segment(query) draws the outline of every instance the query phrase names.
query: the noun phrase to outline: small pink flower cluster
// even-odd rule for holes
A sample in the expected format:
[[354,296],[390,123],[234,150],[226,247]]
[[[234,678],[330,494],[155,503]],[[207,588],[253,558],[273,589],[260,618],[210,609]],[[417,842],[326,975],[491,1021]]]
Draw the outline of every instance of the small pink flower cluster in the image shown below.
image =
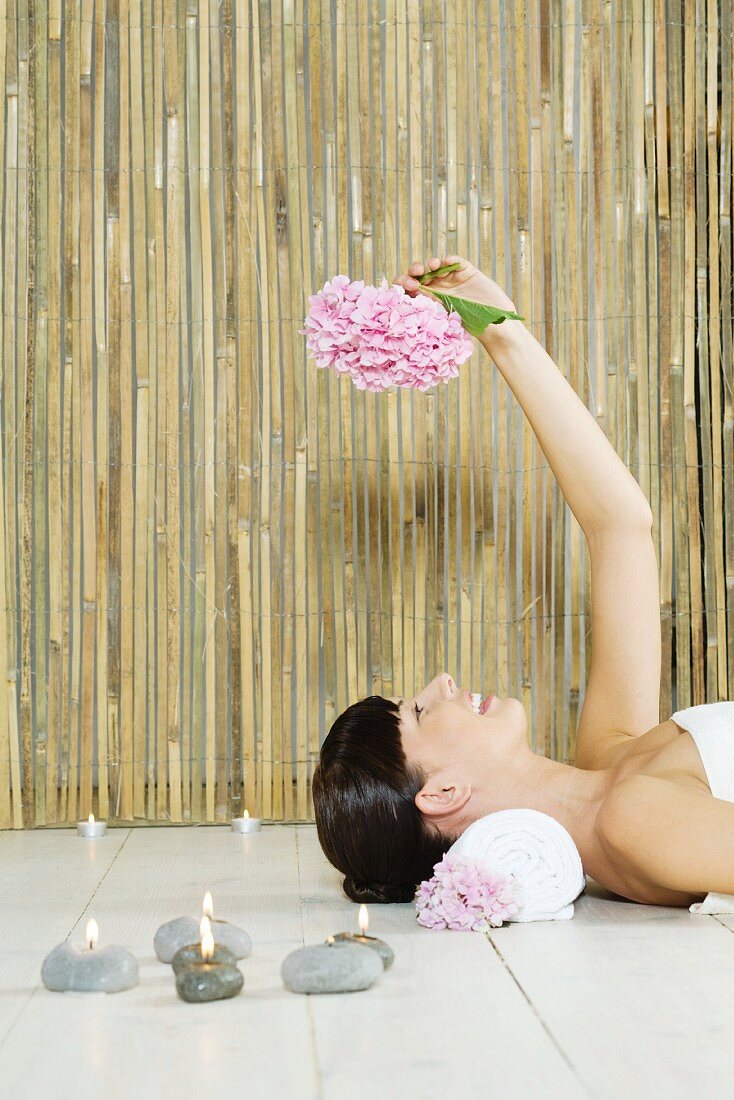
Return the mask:
[[421,294],[411,298],[400,284],[388,285],[384,278],[380,287],[366,286],[363,281],[352,281],[345,275],[337,275],[316,294],[309,297],[310,309],[301,333],[307,335],[307,349],[319,367],[329,367],[341,374],[348,374],[358,389],[380,392],[392,386],[415,388],[423,391],[458,376],[458,366],[470,358],[474,350],[471,338],[465,331],[456,311],[447,312],[441,303]]
[[503,922],[517,915],[523,905],[520,886],[515,879],[489,869],[477,861],[465,856],[447,854],[434,868],[434,877],[420,884],[416,896],[417,919],[423,926],[433,929],[447,929],[465,931],[485,931],[490,927],[500,927]]

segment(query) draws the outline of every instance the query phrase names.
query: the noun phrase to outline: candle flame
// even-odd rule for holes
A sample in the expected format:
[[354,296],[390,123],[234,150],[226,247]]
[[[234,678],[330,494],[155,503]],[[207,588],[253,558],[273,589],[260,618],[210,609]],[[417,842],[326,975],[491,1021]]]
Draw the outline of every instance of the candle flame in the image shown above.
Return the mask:
[[211,935],[211,928],[210,919],[205,913],[201,919],[200,926],[200,935],[203,941],[204,935]]
[[90,824],[94,824],[95,820],[93,813],[90,813],[88,817],[88,823]]
[[202,935],[201,948],[202,957],[205,962],[212,958],[214,951],[214,940],[212,935],[210,932]]
[[360,932],[362,935],[366,934],[369,924],[369,920],[367,908],[365,904],[361,904],[359,912],[359,924]]
[[205,894],[203,902],[203,911],[204,915],[211,919],[213,916],[213,902],[211,893],[208,890]]
[[93,950],[97,942],[99,934],[98,926],[95,919],[89,919],[86,929],[86,939],[90,950]]
[[247,819],[248,817],[249,819],[249,813],[247,809],[245,809],[244,812],[243,817]]

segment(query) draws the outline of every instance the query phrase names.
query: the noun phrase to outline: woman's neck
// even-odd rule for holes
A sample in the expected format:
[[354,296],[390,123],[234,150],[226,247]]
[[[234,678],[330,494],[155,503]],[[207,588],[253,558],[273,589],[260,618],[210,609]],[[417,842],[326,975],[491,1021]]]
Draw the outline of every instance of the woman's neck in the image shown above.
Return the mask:
[[595,831],[597,815],[613,783],[618,769],[612,768],[597,771],[585,770],[551,760],[534,752],[528,747],[527,754],[520,754],[509,774],[504,773],[502,784],[497,784],[497,771],[483,783],[477,784],[467,805],[464,828],[482,816],[505,809],[530,808],[547,814],[559,822],[567,829],[578,849],[583,863],[590,861],[595,855],[598,845]]

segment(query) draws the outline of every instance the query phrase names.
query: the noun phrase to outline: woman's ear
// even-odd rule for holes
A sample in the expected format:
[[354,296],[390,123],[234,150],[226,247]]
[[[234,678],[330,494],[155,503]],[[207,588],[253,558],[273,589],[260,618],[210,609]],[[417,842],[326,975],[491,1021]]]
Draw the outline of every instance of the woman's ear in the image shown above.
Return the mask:
[[415,803],[420,812],[429,817],[436,819],[452,816],[462,809],[470,799],[472,791],[470,785],[434,785],[428,782],[415,796]]

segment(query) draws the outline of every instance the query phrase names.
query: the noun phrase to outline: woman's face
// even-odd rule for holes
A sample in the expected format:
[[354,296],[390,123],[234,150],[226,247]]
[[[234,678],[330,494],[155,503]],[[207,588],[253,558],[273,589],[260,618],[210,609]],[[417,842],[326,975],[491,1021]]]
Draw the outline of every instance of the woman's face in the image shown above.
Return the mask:
[[519,746],[528,749],[528,719],[523,704],[516,698],[493,698],[485,715],[474,714],[468,690],[459,689],[447,673],[442,673],[427,684],[417,696],[407,699],[393,698],[400,706],[400,726],[402,743],[408,762],[419,764],[428,775],[445,774],[447,780],[454,780],[481,787],[490,775],[496,785],[501,761],[515,756]]

